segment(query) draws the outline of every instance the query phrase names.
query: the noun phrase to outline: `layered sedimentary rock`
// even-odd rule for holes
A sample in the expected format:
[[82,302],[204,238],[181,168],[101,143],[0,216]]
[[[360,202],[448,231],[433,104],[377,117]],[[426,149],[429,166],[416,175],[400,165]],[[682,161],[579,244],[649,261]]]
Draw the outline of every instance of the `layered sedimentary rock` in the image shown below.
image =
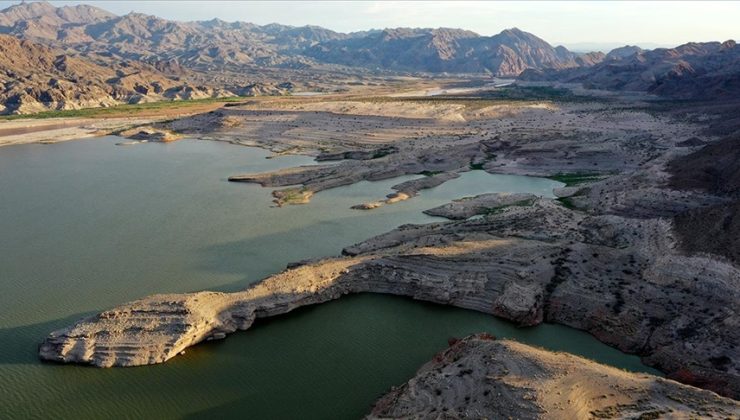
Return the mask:
[[740,270],[730,265],[700,256],[688,257],[675,253],[670,221],[659,219],[634,219],[613,215],[593,216],[567,209],[553,200],[541,199],[529,207],[510,207],[476,220],[405,226],[344,250],[345,257],[309,263],[268,278],[244,292],[225,294],[205,292],[194,294],[153,296],[106,312],[51,334],[39,348],[42,359],[107,366],[127,366],[163,362],[192,344],[250,326],[254,319],[283,313],[303,305],[319,303],[350,293],[388,293],[490,313],[523,325],[536,325],[544,321],[559,323],[588,331],[600,340],[627,352],[640,354],[645,362],[666,372],[670,377],[736,397],[740,394],[737,365],[740,316],[736,311],[740,302]]
[[486,334],[478,334],[455,342],[447,349],[439,353],[419,370],[414,377],[378,400],[367,419],[396,418],[514,418],[521,419],[634,418],[733,418],[740,410],[740,404],[711,392],[705,391],[651,375],[630,373],[565,353],[555,353],[507,340],[498,340]]
[[407,200],[418,195],[420,190],[433,188],[460,176],[457,172],[443,172],[438,174],[434,174],[427,176],[403,182],[395,185],[390,188],[396,191],[388,194],[385,199],[379,201],[375,201],[359,204],[351,207],[352,209],[369,210],[377,208],[387,204],[392,204]]
[[[551,321],[588,331],[603,342],[643,357],[644,361],[676,379],[735,397],[740,396],[738,365],[740,334],[740,271],[735,262],[707,252],[719,252],[703,245],[706,239],[686,248],[686,221],[676,215],[706,214],[699,210],[728,204],[727,188],[688,190],[671,186],[671,161],[684,168],[679,156],[690,152],[683,142],[695,137],[711,145],[715,139],[687,122],[670,122],[646,113],[602,104],[533,104],[481,107],[423,105],[417,102],[384,102],[382,108],[372,101],[336,104],[324,99],[255,108],[247,104],[173,122],[163,127],[181,133],[266,147],[278,151],[326,149],[330,154],[362,151],[347,156],[358,158],[332,165],[316,165],[234,178],[276,187],[302,184],[296,189],[278,190],[280,201],[306,200],[315,192],[364,180],[386,179],[405,174],[431,175],[395,186],[404,194],[446,179],[461,171],[480,168],[492,172],[535,175],[554,175],[570,172],[585,174],[588,181],[559,190],[560,200],[540,199],[486,213],[481,218],[399,228],[343,250],[346,256],[297,265],[238,294],[210,293],[155,296],[116,308],[49,335],[39,350],[43,359],[107,366],[127,366],[161,362],[175,356],[187,346],[249,327],[256,318],[283,313],[302,305],[319,303],[349,293],[388,293],[485,312],[525,326]],[[402,107],[407,114],[439,115],[440,110],[462,116],[465,121],[388,117],[389,107]],[[448,214],[463,218],[489,207],[465,201],[444,206]],[[733,179],[733,159],[726,159],[729,165],[709,180]],[[377,156],[375,151],[393,144],[394,152]]]
[[423,211],[428,215],[444,217],[453,220],[460,220],[469,218],[473,216],[489,213],[508,206],[517,205],[529,205],[536,199],[536,195],[524,193],[490,193],[488,194],[483,194],[473,197],[467,197],[455,200],[452,202],[435,208]]
[[299,306],[318,303],[341,296],[347,290],[337,280],[351,265],[356,264],[363,259],[328,261],[324,264],[302,266],[271,277],[243,292],[231,293],[202,292],[189,294],[157,295],[130,303],[82,320],[72,327],[52,333],[40,347],[39,354],[45,360],[82,363],[103,367],[118,366],[136,366],[163,362],[175,356],[188,347],[203,340],[224,338],[227,333],[249,328],[256,318],[271,316],[287,312]]
[[[276,190],[273,194],[278,205],[297,203],[291,198],[308,192],[312,194],[324,190],[352,184],[363,180],[374,181],[387,179],[405,175],[431,173],[431,175],[397,184],[391,188],[397,192],[387,195],[386,204],[416,196],[420,190],[432,188],[459,176],[458,172],[470,170],[471,163],[485,159],[486,153],[479,144],[448,147],[441,155],[429,150],[393,154],[376,159],[344,162],[332,165],[315,165],[284,169],[275,172],[229,176],[229,181],[255,183],[268,187],[280,187],[300,184],[300,187],[291,187],[281,190]],[[298,203],[308,202],[302,200]]]

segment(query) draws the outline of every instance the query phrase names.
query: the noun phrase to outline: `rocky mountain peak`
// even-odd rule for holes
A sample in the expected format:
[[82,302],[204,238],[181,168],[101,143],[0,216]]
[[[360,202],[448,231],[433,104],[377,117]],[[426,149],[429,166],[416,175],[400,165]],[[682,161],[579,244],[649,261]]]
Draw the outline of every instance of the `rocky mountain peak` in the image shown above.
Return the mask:
[[724,41],[721,45],[722,49],[731,49],[736,47],[736,42],[733,40],[726,40],[728,41]]
[[643,51],[641,47],[630,45],[625,45],[625,46],[613,49],[606,56],[606,60],[620,60],[641,52]]
[[31,19],[44,15],[55,14],[57,8],[46,1],[41,1],[37,2],[24,2],[7,7],[6,9],[0,10],[0,14],[6,19],[0,20],[0,22],[5,21],[3,25],[8,26],[12,26],[13,22],[11,20],[17,21]]
[[116,15],[105,10],[93,6],[85,5],[75,5],[73,6],[64,6],[56,9],[55,14],[67,22],[81,24],[94,23],[118,17]]
[[516,27],[505,29],[499,33],[499,35],[511,37],[524,37],[528,34]]
[[45,21],[59,25],[70,24],[88,24],[110,19],[116,17],[116,15],[99,8],[93,6],[85,5],[63,6],[58,8],[45,1],[21,3],[9,7],[0,11],[0,26],[4,26],[13,27],[19,24],[24,24],[29,27],[28,21]]

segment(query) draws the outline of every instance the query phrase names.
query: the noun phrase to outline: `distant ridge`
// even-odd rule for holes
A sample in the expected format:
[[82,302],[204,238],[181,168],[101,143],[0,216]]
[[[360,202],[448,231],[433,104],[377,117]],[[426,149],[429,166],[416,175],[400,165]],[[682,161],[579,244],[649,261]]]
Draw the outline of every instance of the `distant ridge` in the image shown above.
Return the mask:
[[627,46],[610,51],[603,61],[589,68],[559,69],[529,69],[520,74],[520,79],[528,81],[552,81],[568,83],[582,83],[586,88],[613,90],[646,92],[662,96],[680,99],[740,99],[740,49],[733,40],[723,42],[689,43],[674,48],[646,50],[633,46]]
[[489,73],[501,76],[515,76],[528,68],[569,68],[593,64],[597,57],[579,61],[580,56],[562,47],[555,48],[542,39],[516,28],[508,29],[490,37],[481,36],[469,31],[447,28],[425,29],[397,28],[388,29],[362,37],[333,40],[319,44],[307,51],[308,55],[321,61],[346,65],[357,65],[409,71],[473,73]]
[[466,30],[450,28],[423,29],[415,28],[395,28],[346,34],[315,26],[297,27],[275,24],[261,26],[243,22],[227,22],[217,19],[194,22],[177,22],[139,13],[117,16],[102,9],[85,5],[56,7],[46,2],[34,2],[14,5],[0,11],[0,33],[78,51],[104,53],[127,59],[145,60],[149,62],[176,60],[179,64],[196,69],[227,65],[255,65],[271,67],[308,68],[324,64],[330,64],[409,72],[464,72],[487,73],[504,76],[514,76],[529,68],[568,68],[593,65],[601,56],[593,54],[585,59],[563,47],[555,48],[540,38],[516,28],[504,30],[500,34],[488,37]]
[[510,28],[492,36],[482,36],[474,32],[455,28],[391,28],[350,33],[341,33],[317,26],[260,25],[216,19],[192,22],[179,22],[134,12],[121,16],[87,5],[57,7],[44,1],[17,4],[0,11],[0,34],[5,56],[0,58],[0,114],[19,113],[153,101],[241,95],[285,94],[302,82],[314,89],[335,83],[332,74],[349,73],[360,75],[472,73],[521,78],[521,80],[578,83],[595,89],[634,90],[677,98],[737,98],[740,94],[740,76],[739,51],[734,42],[690,43],[675,48],[647,50],[634,46],[623,46],[608,52],[575,53],[564,46],[553,46],[541,38],[517,28]]

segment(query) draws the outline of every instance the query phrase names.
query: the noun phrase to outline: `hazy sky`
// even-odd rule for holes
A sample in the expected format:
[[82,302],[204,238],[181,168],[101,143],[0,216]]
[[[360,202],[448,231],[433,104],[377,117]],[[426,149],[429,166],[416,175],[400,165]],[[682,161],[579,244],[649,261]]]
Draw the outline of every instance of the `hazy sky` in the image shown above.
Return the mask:
[[[310,1],[284,2],[194,1],[51,1],[56,5],[82,3],[91,4],[119,14],[135,11],[176,20],[206,20],[216,17],[229,21],[239,20],[262,24],[275,22],[293,25],[317,25],[344,32],[389,27],[457,27],[472,30],[484,35],[492,35],[506,28],[515,27],[531,32],[553,44],[562,43],[567,46],[582,43],[606,44],[645,43],[675,46],[690,41],[721,41],[740,38],[740,2],[680,2],[612,1],[573,2],[552,1],[496,2],[426,2],[340,1],[320,2]],[[4,8],[19,1],[0,0],[0,7]]]

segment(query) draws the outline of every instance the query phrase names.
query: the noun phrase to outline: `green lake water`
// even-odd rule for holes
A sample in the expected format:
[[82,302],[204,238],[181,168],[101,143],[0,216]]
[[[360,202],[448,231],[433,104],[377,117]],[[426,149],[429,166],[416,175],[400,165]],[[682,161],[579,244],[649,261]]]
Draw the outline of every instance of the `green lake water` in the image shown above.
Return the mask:
[[272,208],[270,189],[225,181],[231,175],[314,163],[310,158],[292,155],[268,160],[268,151],[209,141],[185,140],[169,144],[144,144],[128,147],[115,146],[116,137],[107,137],[46,145],[33,144],[0,148],[0,418],[164,418],[207,417],[333,419],[360,418],[381,394],[412,376],[417,368],[446,346],[448,338],[484,331],[552,349],[572,352],[626,369],[651,372],[636,357],[625,355],[578,331],[552,324],[522,330],[489,315],[389,296],[357,295],[256,323],[252,329],[229,336],[225,341],[200,345],[165,364],[134,368],[105,369],[40,363],[35,348],[48,332],[65,326],[86,315],[153,293],[211,290],[233,291],[283,269],[288,262],[314,257],[338,255],[344,247],[406,223],[439,221],[420,212],[460,197],[496,191],[531,192],[549,196],[557,181],[472,171],[412,199],[370,211],[350,210],[352,205],[384,197],[394,184],[413,176],[378,182],[364,182],[316,194],[309,205]]

